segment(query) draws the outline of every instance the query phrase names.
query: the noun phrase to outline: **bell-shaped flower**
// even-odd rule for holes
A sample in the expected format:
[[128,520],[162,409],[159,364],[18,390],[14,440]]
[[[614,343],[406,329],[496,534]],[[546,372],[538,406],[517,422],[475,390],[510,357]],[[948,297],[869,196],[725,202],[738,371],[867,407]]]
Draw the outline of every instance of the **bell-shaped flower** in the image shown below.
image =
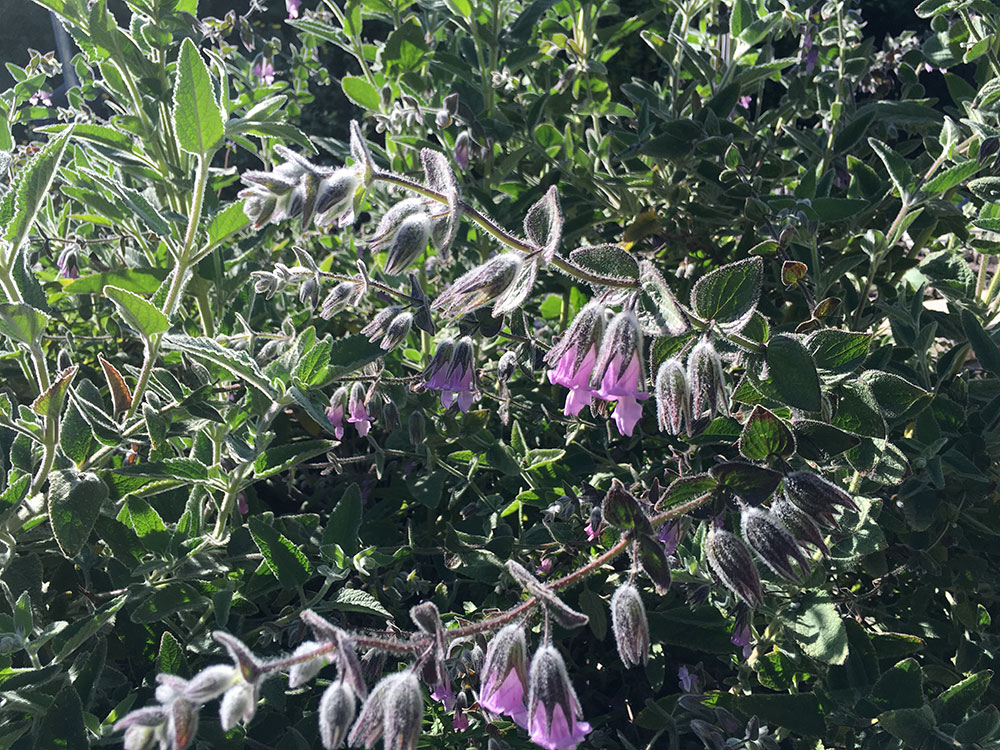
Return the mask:
[[643,391],[642,338],[639,322],[634,312],[626,310],[615,316],[609,325],[602,341],[601,347],[591,380],[591,385],[600,385],[595,394],[601,399],[617,402],[613,416],[620,433],[625,436],[631,436],[642,411],[639,401],[648,399],[650,394]]
[[479,694],[479,704],[486,710],[494,714],[510,716],[521,727],[527,727],[527,708],[525,704],[525,696],[527,681],[527,646],[523,626],[512,624],[504,627],[495,635],[488,645],[482,669],[482,682]]
[[455,343],[453,339],[448,338],[440,341],[430,362],[423,372],[424,387],[435,390],[441,390],[447,381],[448,371],[455,348]]
[[367,410],[365,399],[365,389],[362,383],[356,381],[351,388],[348,404],[348,408],[349,414],[347,418],[348,422],[354,424],[360,436],[364,437],[368,434],[371,424],[371,417]]
[[564,408],[564,415],[575,416],[590,402],[595,390],[590,383],[591,375],[598,358],[598,352],[604,331],[604,306],[598,302],[592,301],[581,309],[560,341],[547,355],[546,361],[552,367],[547,374],[551,383],[561,385],[570,389]]
[[349,398],[347,387],[340,387],[335,391],[330,400],[330,404],[325,411],[326,415],[332,426],[336,437],[339,440],[343,439],[345,429],[344,426],[344,418]]
[[446,410],[457,399],[458,407],[463,412],[467,412],[473,401],[476,389],[473,355],[473,346],[471,338],[463,337],[455,345],[446,369],[442,375],[438,370],[436,379],[432,376],[433,383],[428,379],[428,386],[441,390],[441,404]]
[[528,727],[531,740],[547,750],[574,750],[591,728],[588,723],[581,721],[582,709],[568,676],[562,656],[552,645],[546,644],[539,647],[532,658],[529,676]]

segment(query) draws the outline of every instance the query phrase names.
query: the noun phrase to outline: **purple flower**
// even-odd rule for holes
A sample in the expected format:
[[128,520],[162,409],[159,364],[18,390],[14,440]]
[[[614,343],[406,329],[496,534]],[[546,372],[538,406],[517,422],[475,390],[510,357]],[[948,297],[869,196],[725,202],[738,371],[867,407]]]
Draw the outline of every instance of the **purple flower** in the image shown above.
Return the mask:
[[599,537],[600,533],[600,524],[595,528],[593,522],[588,522],[584,529],[587,536],[588,541],[593,541]]
[[532,660],[529,679],[528,728],[531,740],[547,750],[574,750],[591,728],[589,724],[580,720],[582,709],[568,676],[562,656],[551,644],[539,646]]
[[261,58],[256,62],[252,69],[251,74],[262,82],[266,86],[273,84],[275,77],[275,72],[272,61],[268,58]]
[[679,545],[681,537],[681,523],[677,520],[673,520],[665,523],[658,533],[658,539],[664,544],[664,552],[668,557],[674,553]]
[[78,261],[78,255],[75,246],[69,246],[61,252],[57,259],[58,275],[63,278],[72,279],[76,279],[80,277],[80,271]]
[[348,392],[346,387],[340,387],[335,391],[330,400],[330,404],[325,413],[333,428],[335,436],[339,440],[343,439],[345,429],[343,422],[348,400]]
[[51,93],[43,90],[39,90],[32,95],[29,100],[29,103],[33,105],[41,105],[49,107],[53,105]]
[[436,685],[431,693],[431,698],[442,703],[446,710],[452,710],[456,705],[456,695],[447,680]]
[[237,496],[237,504],[240,514],[244,516],[248,514],[249,510],[249,506],[246,494],[244,492],[240,492]]
[[372,421],[365,404],[365,389],[362,383],[356,381],[351,388],[348,404],[348,409],[349,415],[347,419],[348,422],[354,424],[360,436],[364,437],[368,434]]
[[473,401],[475,392],[473,360],[473,346],[471,338],[465,336],[456,343],[444,383],[441,387],[441,404],[447,410],[457,397],[458,408],[463,412],[467,412]]
[[553,558],[543,558],[540,562],[536,569],[536,573],[539,575],[545,575],[551,572],[554,566],[554,562]]
[[456,708],[452,721],[454,731],[465,731],[469,726],[469,720],[461,708]]
[[678,668],[679,687],[686,693],[699,693],[701,688],[700,681],[697,675],[689,671],[688,667],[683,665]]
[[499,630],[488,645],[482,669],[482,682],[479,694],[479,703],[483,709],[493,714],[510,716],[519,726],[527,727],[527,709],[525,705],[525,692],[527,680],[527,647],[523,627],[512,623]]
[[454,158],[456,163],[462,171],[467,171],[470,161],[470,136],[468,131],[462,131],[456,138],[454,146]]
[[631,436],[636,424],[641,417],[641,407],[638,402],[649,398],[650,394],[643,391],[642,338],[638,320],[633,312],[626,310],[615,316],[604,335],[591,383],[601,383],[595,395],[607,401],[617,401],[613,417],[620,433],[625,436]]
[[564,415],[575,416],[590,403],[595,391],[590,382],[592,372],[598,359],[598,350],[604,330],[604,307],[600,303],[590,302],[578,313],[562,338],[547,356],[547,362],[556,369],[548,370],[548,379],[554,384],[562,385],[570,389],[565,403]]
[[289,19],[295,19],[299,17],[299,9],[301,6],[301,0],[285,0],[285,4]]

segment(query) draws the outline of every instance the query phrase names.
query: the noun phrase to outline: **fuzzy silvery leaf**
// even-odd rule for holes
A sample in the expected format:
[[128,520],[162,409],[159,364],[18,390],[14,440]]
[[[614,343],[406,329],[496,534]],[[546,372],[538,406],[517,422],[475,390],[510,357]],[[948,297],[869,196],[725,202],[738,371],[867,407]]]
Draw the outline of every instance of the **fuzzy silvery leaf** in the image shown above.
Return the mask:
[[524,220],[524,229],[527,239],[536,249],[540,250],[543,258],[546,262],[550,261],[555,254],[562,236],[563,220],[558,198],[558,193],[555,186],[551,186],[543,197],[529,208]]
[[674,336],[681,335],[690,329],[690,325],[682,307],[675,297],[658,269],[650,261],[644,260],[640,262],[639,273],[639,280],[641,289],[648,301],[646,308],[661,327],[664,333]]
[[637,281],[640,276],[639,264],[634,257],[620,246],[615,244],[605,244],[597,246],[580,247],[570,252],[570,261],[575,265],[612,282],[620,282]]
[[691,291],[691,307],[695,314],[707,321],[715,321],[727,333],[736,333],[748,323],[756,307],[763,285],[763,261],[758,255],[739,262],[727,265],[715,270],[698,280]]

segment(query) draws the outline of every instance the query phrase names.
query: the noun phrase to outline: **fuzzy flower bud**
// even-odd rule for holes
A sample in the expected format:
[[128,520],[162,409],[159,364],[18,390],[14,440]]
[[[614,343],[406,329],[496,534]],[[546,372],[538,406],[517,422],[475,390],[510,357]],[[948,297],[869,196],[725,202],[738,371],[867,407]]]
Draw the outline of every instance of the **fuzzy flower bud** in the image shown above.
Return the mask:
[[323,178],[319,186],[315,209],[317,216],[317,225],[327,225],[352,212],[354,195],[361,183],[361,179],[354,169],[342,168]]
[[324,692],[319,705],[319,726],[321,742],[325,750],[333,750],[341,745],[349,730],[356,714],[356,698],[354,692],[346,682],[338,680],[330,685]]
[[625,584],[616,590],[611,601],[612,627],[620,657],[626,667],[647,663],[650,643],[648,624],[645,608],[639,592],[633,584]]
[[379,311],[374,317],[361,331],[363,335],[367,336],[370,342],[374,342],[384,336],[391,322],[402,312],[402,308],[397,305],[392,305]]
[[220,664],[205,668],[191,679],[183,689],[184,698],[194,704],[203,704],[217,698],[230,688],[239,677],[238,671],[232,664]]
[[581,309],[560,341],[546,356],[547,363],[554,368],[548,371],[548,377],[551,383],[561,385],[569,389],[564,407],[564,415],[576,416],[591,400],[595,392],[590,383],[604,332],[604,308],[601,303],[592,301]]
[[254,716],[257,705],[257,694],[254,684],[245,681],[241,681],[227,690],[220,703],[220,723],[224,731],[228,731],[233,728],[239,723],[247,724]]
[[413,319],[412,313],[408,312],[403,312],[393,318],[386,328],[385,333],[380,342],[380,348],[386,351],[391,351],[401,344],[407,337],[412,329]]
[[521,727],[527,727],[527,711],[524,700],[527,682],[527,646],[523,626],[510,624],[498,631],[488,645],[481,672],[482,682],[479,694],[480,705],[486,710],[494,714],[510,716]]
[[[321,656],[294,664],[289,671],[289,688],[293,689],[309,682],[329,663],[325,656]],[[293,658],[313,652],[321,645],[315,641],[303,641],[295,650],[292,655]]]
[[835,525],[834,516],[838,507],[845,507],[857,511],[858,509],[852,498],[841,488],[818,475],[808,472],[795,472],[784,477],[784,486],[790,500],[809,516],[828,525]]
[[500,358],[497,365],[497,379],[499,384],[503,386],[507,384],[513,376],[516,370],[517,362],[517,357],[515,351],[506,351]]
[[408,198],[397,203],[386,212],[381,219],[369,244],[369,248],[373,251],[379,251],[391,246],[403,222],[408,218],[426,214],[423,200],[418,198]]
[[76,245],[68,245],[58,256],[57,261],[58,275],[63,278],[72,279],[76,279],[80,277],[80,271],[78,257],[78,249]]
[[363,290],[363,286],[355,282],[348,281],[344,281],[337,284],[323,302],[320,312],[320,316],[325,319],[330,319],[337,312],[349,305],[357,302]]
[[123,739],[123,750],[152,750],[154,745],[158,740],[158,729],[154,727],[138,725],[127,727]]
[[788,499],[787,495],[783,493],[772,502],[770,509],[772,514],[778,519],[802,547],[807,543],[812,545],[824,555],[829,555],[829,551],[824,541],[823,536],[818,527],[811,517]]
[[691,420],[687,376],[682,362],[676,356],[665,360],[660,366],[656,375],[655,388],[658,424],[661,431],[665,431],[672,435],[679,435],[682,428],[682,419],[690,425]]
[[687,376],[692,402],[691,419],[699,419],[707,406],[710,416],[714,417],[718,409],[719,395],[722,390],[723,376],[720,356],[709,339],[703,338],[695,345],[689,354],[687,366]]
[[808,568],[808,561],[793,538],[777,518],[766,510],[745,505],[741,510],[741,525],[744,538],[748,544],[768,567],[778,575],[794,582],[800,581],[801,577],[791,564],[790,560],[797,561],[803,569]]
[[569,678],[562,656],[553,646],[547,644],[539,647],[532,658],[529,677],[528,726],[531,740],[547,750],[574,750],[591,728],[589,724],[580,720],[582,713],[580,704]]
[[405,671],[388,676],[379,682],[371,692],[347,739],[350,745],[363,744],[369,750],[382,737],[384,750],[414,750],[419,738],[423,713],[423,700],[417,678],[411,671]]
[[712,569],[721,582],[749,607],[754,610],[761,602],[763,594],[760,579],[749,551],[743,543],[736,535],[721,529],[712,529],[705,539],[704,548],[707,559]]
[[650,394],[643,391],[644,381],[642,358],[642,335],[638,320],[633,311],[625,310],[614,317],[604,335],[591,379],[591,385],[600,385],[595,394],[604,401],[617,401],[613,417],[620,433],[625,436],[631,436],[637,423],[641,417],[640,401],[648,399]]
[[197,731],[199,717],[198,707],[188,701],[178,698],[171,703],[168,709],[168,714],[166,726],[166,735],[170,742],[171,750],[185,750],[192,744]]
[[412,264],[417,257],[426,250],[428,240],[430,236],[431,223],[427,213],[420,212],[412,215],[403,220],[395,234],[392,244],[388,252],[385,265],[385,272],[390,275],[399,274]]
[[462,275],[443,293],[432,303],[431,307],[440,311],[445,317],[452,318],[459,317],[498,300],[513,285],[525,264],[518,252],[504,252],[492,258]]
[[468,131],[463,131],[455,138],[454,151],[454,160],[461,170],[464,171],[468,169],[470,161],[470,146],[471,138]]
[[415,409],[411,414],[408,420],[408,433],[411,444],[415,445],[419,445],[423,443],[426,434],[425,429],[425,419],[421,411]]

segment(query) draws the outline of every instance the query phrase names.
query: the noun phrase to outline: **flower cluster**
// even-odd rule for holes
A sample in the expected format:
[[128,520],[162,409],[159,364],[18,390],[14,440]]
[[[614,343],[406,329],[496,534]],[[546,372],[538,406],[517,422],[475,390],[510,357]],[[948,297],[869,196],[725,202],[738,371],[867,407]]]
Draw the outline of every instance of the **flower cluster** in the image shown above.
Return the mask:
[[645,382],[642,352],[642,333],[635,312],[625,310],[615,315],[605,329],[605,309],[599,302],[591,302],[580,311],[560,341],[548,354],[547,361],[551,368],[548,373],[550,382],[570,388],[564,408],[565,415],[576,415],[595,397],[603,400],[616,402],[613,418],[621,435],[631,436],[641,415],[640,401],[648,399],[650,394],[644,391]]
[[362,383],[356,381],[349,390],[346,386],[339,387],[331,397],[330,404],[326,411],[326,415],[334,429],[334,433],[338,440],[342,439],[345,433],[344,422],[345,414],[347,423],[354,424],[360,436],[365,437],[370,430],[372,419],[367,409],[366,402],[366,391]]

